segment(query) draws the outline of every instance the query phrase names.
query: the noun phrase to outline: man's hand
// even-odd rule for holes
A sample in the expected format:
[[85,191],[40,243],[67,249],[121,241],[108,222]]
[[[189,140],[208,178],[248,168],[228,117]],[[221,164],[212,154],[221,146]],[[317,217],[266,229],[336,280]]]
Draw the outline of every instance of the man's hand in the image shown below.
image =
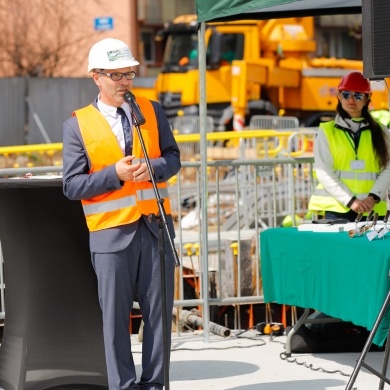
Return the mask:
[[145,162],[132,164],[132,160],[136,157],[132,156],[127,156],[120,160],[116,164],[116,170],[119,180],[124,181],[133,181],[135,182],[150,181],[151,179]]

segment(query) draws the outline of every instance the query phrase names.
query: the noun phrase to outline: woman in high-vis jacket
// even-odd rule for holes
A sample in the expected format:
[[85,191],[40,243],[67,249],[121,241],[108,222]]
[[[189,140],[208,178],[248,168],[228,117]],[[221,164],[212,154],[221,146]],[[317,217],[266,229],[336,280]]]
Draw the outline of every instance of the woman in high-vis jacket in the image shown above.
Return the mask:
[[390,139],[389,130],[373,119],[368,110],[370,101],[371,91],[370,83],[360,72],[354,71],[344,76],[341,80],[338,87],[338,104],[336,110],[337,114],[334,120],[321,124],[314,146],[315,168],[318,184],[309,202],[309,209],[322,215],[327,219],[337,219],[342,218],[353,222],[359,213],[366,215],[373,209],[381,218],[386,214],[387,206],[387,195],[390,184]]

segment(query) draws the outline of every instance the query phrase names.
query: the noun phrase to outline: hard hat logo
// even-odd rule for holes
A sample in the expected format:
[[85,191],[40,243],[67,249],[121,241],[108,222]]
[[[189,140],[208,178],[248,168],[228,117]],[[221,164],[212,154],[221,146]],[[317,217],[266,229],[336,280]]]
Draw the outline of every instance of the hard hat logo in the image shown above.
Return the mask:
[[119,49],[107,52],[108,60],[109,62],[116,61],[122,59],[127,59],[132,57],[132,56],[129,49],[124,48],[124,49],[119,50]]
[[139,62],[135,60],[132,53],[126,43],[120,40],[111,38],[106,38],[93,45],[89,53],[89,57],[88,72],[89,72],[95,69],[116,69],[130,67],[139,65]]

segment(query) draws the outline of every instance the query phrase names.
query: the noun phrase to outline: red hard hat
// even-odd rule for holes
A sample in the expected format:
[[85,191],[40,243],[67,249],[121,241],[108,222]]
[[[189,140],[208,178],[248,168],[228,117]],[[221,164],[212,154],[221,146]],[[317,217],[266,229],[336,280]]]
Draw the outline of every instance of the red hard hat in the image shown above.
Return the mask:
[[371,88],[369,80],[363,77],[362,73],[357,71],[353,71],[343,76],[338,86],[338,91],[347,90],[357,92],[365,93],[367,94],[371,93]]

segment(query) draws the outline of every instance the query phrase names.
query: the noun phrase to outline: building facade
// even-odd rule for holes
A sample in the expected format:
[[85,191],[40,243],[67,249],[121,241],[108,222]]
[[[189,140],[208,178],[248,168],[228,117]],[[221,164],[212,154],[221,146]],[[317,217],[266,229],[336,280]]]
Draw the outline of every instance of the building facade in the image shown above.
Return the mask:
[[[155,76],[161,65],[165,41],[155,41],[155,36],[165,23],[182,14],[194,14],[196,10],[195,0],[82,0],[69,0],[65,3],[54,0],[30,0],[27,8],[24,0],[14,0],[0,5],[0,18],[5,21],[0,27],[0,77],[30,76],[35,77],[86,77],[88,51],[94,42],[107,37],[120,39],[128,43],[140,65],[137,70],[139,76]],[[341,16],[320,16],[315,18],[317,45],[317,52],[313,56],[357,59],[361,59],[361,15],[343,15]]]
[[[91,45],[100,39],[108,37],[120,39],[128,43],[135,57],[140,63],[138,70],[139,76],[154,76],[161,64],[164,47],[164,42],[159,42],[155,41],[155,37],[158,31],[162,28],[164,23],[171,20],[180,14],[195,13],[195,0],[84,0],[85,3],[89,3],[85,13],[78,22],[81,23],[88,23],[90,27],[90,41],[85,45],[84,52],[87,53]],[[83,63],[78,70],[76,76],[85,76],[85,70],[87,66],[87,58],[85,58]]]

